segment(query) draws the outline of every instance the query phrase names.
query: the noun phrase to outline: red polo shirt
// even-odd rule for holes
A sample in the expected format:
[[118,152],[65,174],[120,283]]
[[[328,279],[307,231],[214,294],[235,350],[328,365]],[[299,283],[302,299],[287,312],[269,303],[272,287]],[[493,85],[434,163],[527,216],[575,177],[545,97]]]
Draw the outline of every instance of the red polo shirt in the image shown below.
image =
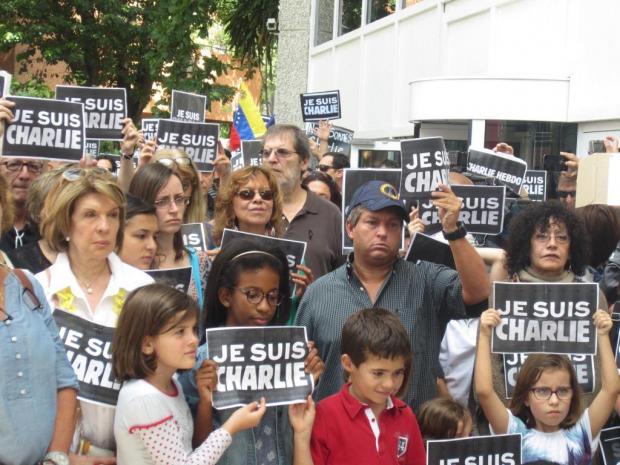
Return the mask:
[[425,451],[422,438],[416,418],[409,406],[395,397],[391,398],[393,406],[384,410],[379,416],[379,436],[377,441],[370,424],[371,420],[364,411],[369,407],[352,396],[349,392],[350,383],[343,386],[340,392],[325,399],[318,403],[311,441],[311,451],[314,465],[399,465],[403,464],[414,465],[425,465]]

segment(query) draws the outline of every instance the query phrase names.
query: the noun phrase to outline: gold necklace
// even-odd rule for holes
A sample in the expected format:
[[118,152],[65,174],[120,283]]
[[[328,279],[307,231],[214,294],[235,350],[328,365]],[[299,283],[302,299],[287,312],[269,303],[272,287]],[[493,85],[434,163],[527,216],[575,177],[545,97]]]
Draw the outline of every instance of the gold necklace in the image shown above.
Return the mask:
[[93,291],[93,289],[92,284],[81,281],[76,275],[76,279],[81,287],[86,290],[86,292],[90,295],[92,295]]

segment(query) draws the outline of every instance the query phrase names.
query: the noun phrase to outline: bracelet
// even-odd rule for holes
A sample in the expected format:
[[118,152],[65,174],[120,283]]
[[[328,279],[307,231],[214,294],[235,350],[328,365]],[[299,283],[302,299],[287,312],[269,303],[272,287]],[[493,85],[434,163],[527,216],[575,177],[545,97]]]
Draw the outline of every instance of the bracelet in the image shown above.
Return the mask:
[[457,228],[455,231],[448,233],[442,230],[443,235],[446,240],[451,241],[452,241],[464,238],[466,236],[467,232],[461,221],[457,221]]
[[133,158],[133,154],[121,154],[121,158],[125,160],[131,160]]

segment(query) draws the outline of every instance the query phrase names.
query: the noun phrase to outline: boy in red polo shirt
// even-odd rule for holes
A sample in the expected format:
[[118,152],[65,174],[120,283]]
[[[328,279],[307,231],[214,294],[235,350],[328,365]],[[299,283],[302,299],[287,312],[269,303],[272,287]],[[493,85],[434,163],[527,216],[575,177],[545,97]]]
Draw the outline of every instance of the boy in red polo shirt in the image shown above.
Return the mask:
[[314,412],[314,406],[310,397],[307,403],[290,406],[289,415],[294,431],[294,465],[397,465],[425,465],[425,450],[416,418],[409,406],[396,397],[406,391],[406,380],[410,377],[412,356],[409,336],[396,315],[388,310],[373,308],[362,310],[348,318],[343,328],[341,348],[341,362],[348,380],[340,392],[321,401]]

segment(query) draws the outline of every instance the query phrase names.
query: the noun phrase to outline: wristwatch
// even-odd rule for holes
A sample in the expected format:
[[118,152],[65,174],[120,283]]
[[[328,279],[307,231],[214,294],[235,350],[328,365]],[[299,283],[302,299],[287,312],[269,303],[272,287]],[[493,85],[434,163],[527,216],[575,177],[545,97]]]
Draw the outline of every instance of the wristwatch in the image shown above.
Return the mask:
[[133,158],[133,154],[121,154],[122,159],[129,160],[131,160]]
[[465,237],[467,233],[467,232],[461,221],[457,221],[457,228],[455,231],[448,233],[442,230],[443,235],[446,240],[451,241],[461,239]]
[[44,458],[38,465],[70,465],[69,457],[66,453],[59,451],[51,451],[46,454]]

